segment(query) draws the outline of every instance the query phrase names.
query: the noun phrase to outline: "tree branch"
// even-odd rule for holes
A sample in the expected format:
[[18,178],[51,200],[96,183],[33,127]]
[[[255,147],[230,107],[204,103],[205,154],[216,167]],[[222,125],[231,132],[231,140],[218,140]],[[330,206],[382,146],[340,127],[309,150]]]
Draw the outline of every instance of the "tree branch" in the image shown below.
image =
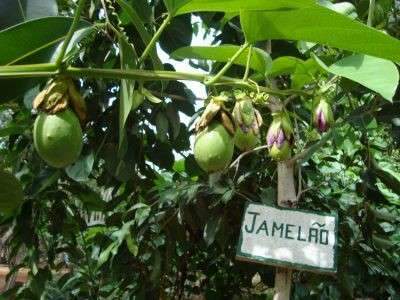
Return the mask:
[[[86,68],[69,67],[64,70],[58,70],[55,64],[39,64],[37,65],[0,66],[0,78],[18,78],[41,77],[51,77],[55,75],[64,75],[74,77],[107,78],[114,79],[131,79],[145,81],[154,81],[158,80],[162,81],[175,80],[187,80],[200,82],[204,82],[208,75],[199,73],[193,73],[169,71],[128,69],[130,70],[112,69]],[[308,92],[300,90],[293,90],[289,89],[285,90],[273,89],[265,87],[257,87],[240,79],[225,76],[221,76],[215,84],[233,86],[244,88],[255,91],[259,90],[272,95],[285,96],[293,94],[308,95]]]

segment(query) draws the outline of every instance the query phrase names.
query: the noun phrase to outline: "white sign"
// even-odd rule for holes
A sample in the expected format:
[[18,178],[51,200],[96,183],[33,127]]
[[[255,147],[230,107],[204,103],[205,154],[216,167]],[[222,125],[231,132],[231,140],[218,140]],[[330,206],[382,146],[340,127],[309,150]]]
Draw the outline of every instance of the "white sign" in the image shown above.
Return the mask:
[[259,204],[250,203],[246,205],[238,244],[236,254],[237,259],[242,260],[263,263],[271,265],[318,272],[337,272],[336,254],[338,222],[337,215],[309,212],[294,209],[290,209],[267,206]]

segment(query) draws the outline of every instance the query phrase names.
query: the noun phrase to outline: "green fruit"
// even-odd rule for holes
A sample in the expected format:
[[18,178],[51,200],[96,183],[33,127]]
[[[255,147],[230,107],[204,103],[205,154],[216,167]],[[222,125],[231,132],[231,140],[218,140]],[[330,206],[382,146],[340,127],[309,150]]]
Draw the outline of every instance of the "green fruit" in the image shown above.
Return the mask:
[[34,141],[34,145],[40,157],[50,165],[57,168],[62,168],[76,161],[81,153],[83,143],[82,136],[82,131],[77,116],[70,110],[68,109],[56,114],[52,114],[40,113],[36,119],[34,125],[33,135]]
[[291,148],[288,142],[286,140],[281,146],[280,148],[276,145],[275,144],[270,148],[269,153],[270,157],[274,159],[274,160],[281,161],[285,160],[289,158],[291,154]]
[[202,169],[207,172],[214,172],[222,170],[228,166],[232,159],[234,147],[233,139],[222,124],[214,122],[197,135],[194,147],[194,155],[197,162]]
[[242,151],[247,151],[255,148],[260,142],[260,138],[251,131],[245,133],[239,126],[236,130],[234,138],[234,142],[237,148],[241,150]]

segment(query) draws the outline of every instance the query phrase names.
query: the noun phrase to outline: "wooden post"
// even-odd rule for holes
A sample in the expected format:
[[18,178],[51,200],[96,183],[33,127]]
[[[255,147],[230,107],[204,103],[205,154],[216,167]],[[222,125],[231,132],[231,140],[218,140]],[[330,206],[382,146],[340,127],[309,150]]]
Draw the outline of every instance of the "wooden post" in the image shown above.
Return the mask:
[[[287,207],[295,207],[297,200],[295,188],[294,173],[294,164],[287,162],[278,162],[277,168],[278,176],[278,189],[277,198],[278,206]],[[290,300],[291,289],[292,271],[293,270],[284,268],[276,268],[275,281],[275,293],[273,299],[276,300]]]

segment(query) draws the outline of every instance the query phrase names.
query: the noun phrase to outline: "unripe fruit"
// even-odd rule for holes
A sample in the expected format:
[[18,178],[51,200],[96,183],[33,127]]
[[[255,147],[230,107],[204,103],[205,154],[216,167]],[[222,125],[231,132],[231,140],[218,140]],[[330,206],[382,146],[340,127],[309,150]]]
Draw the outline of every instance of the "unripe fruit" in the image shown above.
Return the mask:
[[83,142],[82,131],[77,116],[69,109],[68,109],[56,114],[52,114],[40,113],[36,119],[34,125],[33,133],[34,145],[36,150],[40,157],[50,165],[57,168],[62,168],[76,161],[81,153]]
[[233,111],[232,115],[236,125],[236,129],[234,138],[234,142],[237,148],[238,148],[242,151],[248,151],[256,147],[260,142],[259,129],[262,123],[262,118],[260,114],[254,107],[251,99],[246,96],[246,94],[238,92],[236,96],[236,102]]
[[194,147],[194,155],[197,162],[202,169],[207,172],[214,172],[222,170],[228,166],[232,159],[234,147],[233,139],[223,125],[217,122],[213,122],[196,136]]
[[260,144],[260,140],[259,136],[254,134],[253,131],[249,131],[246,133],[239,127],[237,127],[234,138],[234,143],[238,149],[242,151],[246,151],[250,150],[254,148],[259,144]]

